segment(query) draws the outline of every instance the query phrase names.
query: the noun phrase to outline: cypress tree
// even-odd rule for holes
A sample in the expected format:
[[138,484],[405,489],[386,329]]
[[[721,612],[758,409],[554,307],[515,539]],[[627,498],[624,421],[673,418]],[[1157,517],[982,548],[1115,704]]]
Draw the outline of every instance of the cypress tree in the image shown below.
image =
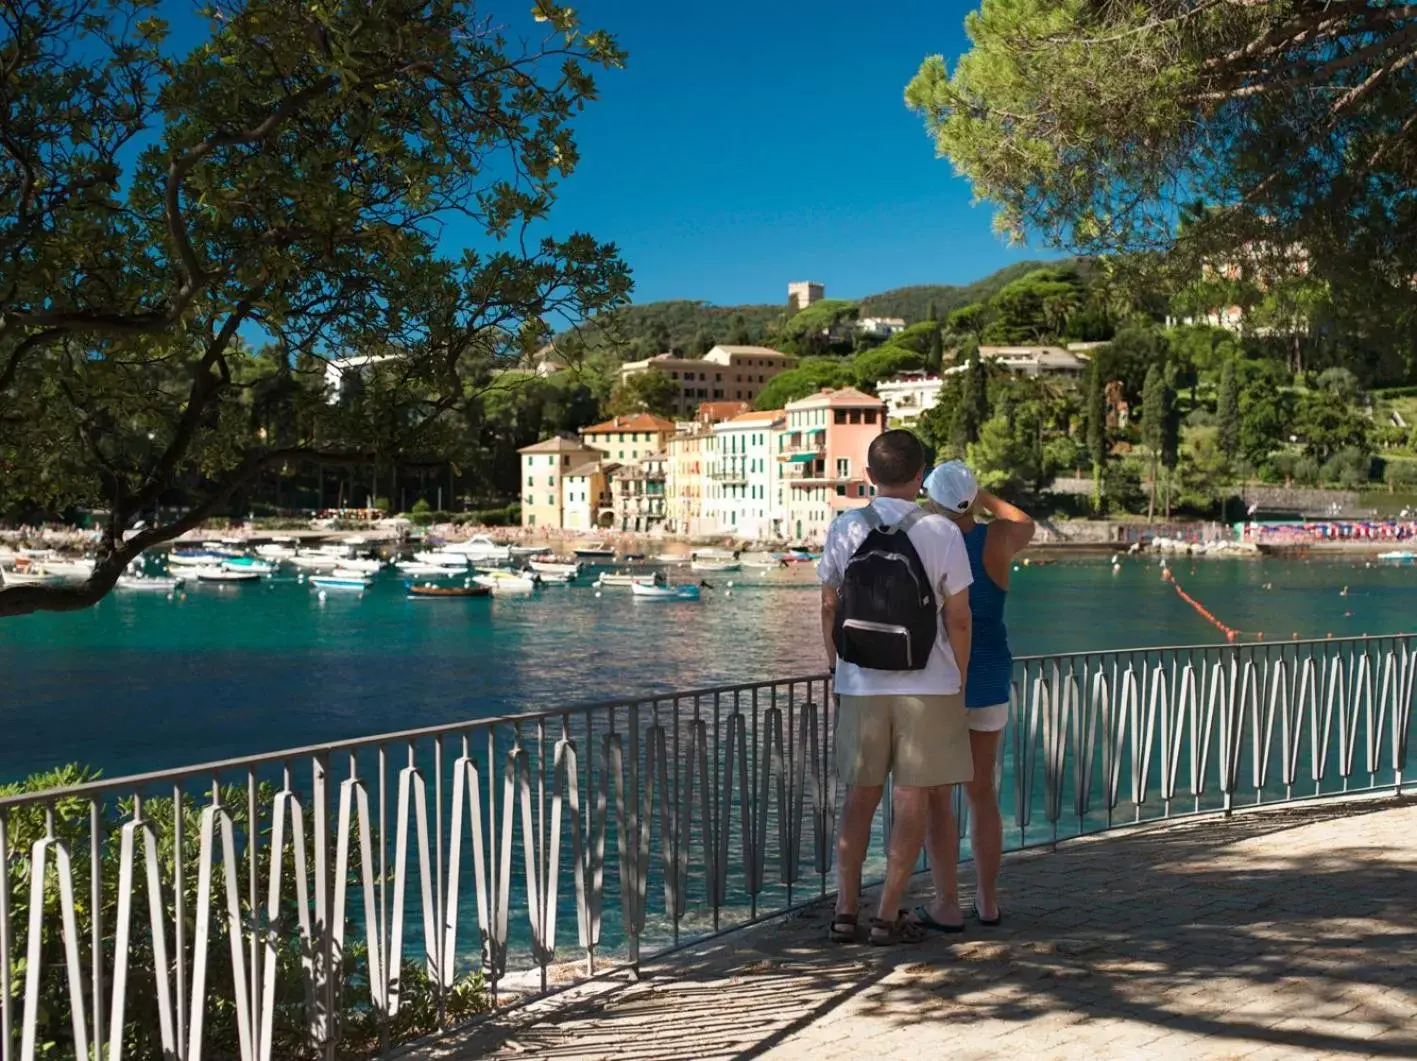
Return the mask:
[[1109,455],[1108,432],[1106,420],[1106,403],[1102,369],[1097,358],[1094,358],[1089,375],[1088,388],[1085,411],[1087,434],[1087,447],[1091,456],[1094,482],[1093,495],[1093,510],[1100,512],[1102,507],[1102,485],[1105,468]]
[[1218,443],[1222,452],[1231,460],[1238,451],[1241,419],[1239,410],[1237,377],[1234,360],[1227,359],[1221,369],[1218,391],[1217,408]]
[[1150,482],[1148,512],[1148,520],[1152,520],[1155,514],[1158,470],[1158,464],[1162,453],[1165,427],[1165,383],[1161,367],[1153,362],[1147,372],[1143,389],[1142,436],[1150,456]]

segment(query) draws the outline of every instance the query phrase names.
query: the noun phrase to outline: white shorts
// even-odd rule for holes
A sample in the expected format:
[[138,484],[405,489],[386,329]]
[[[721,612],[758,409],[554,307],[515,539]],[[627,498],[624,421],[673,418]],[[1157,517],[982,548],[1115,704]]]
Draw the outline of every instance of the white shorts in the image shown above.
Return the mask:
[[967,709],[968,726],[971,731],[988,732],[995,732],[1003,730],[1007,724],[1009,713],[1009,703],[1003,703],[981,708],[971,708]]

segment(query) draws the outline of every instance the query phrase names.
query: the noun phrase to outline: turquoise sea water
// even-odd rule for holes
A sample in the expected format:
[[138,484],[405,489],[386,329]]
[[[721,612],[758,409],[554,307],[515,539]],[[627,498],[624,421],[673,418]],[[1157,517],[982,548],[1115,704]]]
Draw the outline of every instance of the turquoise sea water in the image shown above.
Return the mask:
[[[804,569],[784,575],[710,575],[716,587],[699,605],[634,601],[626,590],[606,590],[599,599],[588,586],[546,588],[528,600],[408,601],[398,578],[386,574],[362,598],[332,593],[324,602],[292,578],[223,587],[193,585],[182,599],[115,595],[85,613],[0,619],[0,780],[69,760],[96,765],[110,776],[400,729],[670,690],[816,673],[823,666],[814,575]],[[1274,639],[1392,633],[1417,626],[1417,567],[1388,567],[1360,560],[1181,561],[1170,564],[1185,590],[1228,625]],[[1100,557],[1020,569],[1015,575],[1008,616],[1016,653],[1033,653],[1214,642],[1221,636],[1160,578],[1156,559],[1124,558],[1120,573]]]

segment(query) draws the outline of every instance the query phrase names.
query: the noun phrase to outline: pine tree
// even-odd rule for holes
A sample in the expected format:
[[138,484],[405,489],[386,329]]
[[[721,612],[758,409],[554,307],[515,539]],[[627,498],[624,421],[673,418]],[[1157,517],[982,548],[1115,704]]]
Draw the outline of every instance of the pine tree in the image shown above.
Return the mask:
[[1150,460],[1150,481],[1148,511],[1148,521],[1152,520],[1155,514],[1158,472],[1158,465],[1162,452],[1165,422],[1165,382],[1161,366],[1153,363],[1147,372],[1143,389],[1142,428],[1143,441],[1149,450]]
[[953,441],[961,457],[965,454],[968,446],[978,442],[982,425],[989,418],[989,403],[987,389],[987,371],[979,355],[978,342],[971,342],[966,353],[966,369],[963,374],[959,401],[956,406],[952,433]]
[[1102,369],[1095,358],[1090,372],[1085,410],[1087,429],[1087,446],[1092,459],[1094,485],[1093,492],[1093,509],[1100,513],[1102,506],[1102,486],[1105,469],[1109,455],[1109,442],[1106,415],[1106,401]]

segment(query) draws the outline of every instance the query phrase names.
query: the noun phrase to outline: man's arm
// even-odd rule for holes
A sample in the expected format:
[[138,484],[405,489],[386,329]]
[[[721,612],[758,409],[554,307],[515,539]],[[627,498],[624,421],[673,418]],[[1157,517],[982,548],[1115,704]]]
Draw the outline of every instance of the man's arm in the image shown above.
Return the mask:
[[969,601],[969,594],[967,589],[947,596],[944,608],[944,619],[947,637],[956,661],[962,681],[967,677],[972,641],[972,616]]
[[821,614],[822,632],[828,665],[828,669],[834,671],[836,666],[836,650],[834,642],[834,628],[839,599],[836,589],[823,585],[821,592]]

